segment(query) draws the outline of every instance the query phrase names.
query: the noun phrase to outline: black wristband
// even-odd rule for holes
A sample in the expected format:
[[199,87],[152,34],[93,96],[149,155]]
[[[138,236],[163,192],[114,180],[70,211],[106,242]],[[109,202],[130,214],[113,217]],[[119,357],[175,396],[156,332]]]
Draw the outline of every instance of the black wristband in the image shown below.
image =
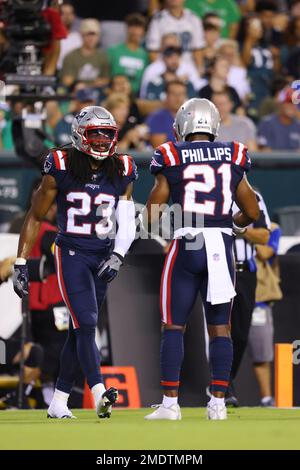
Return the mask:
[[113,251],[112,254],[118,257],[121,262],[123,263],[124,259],[124,257],[118,253]]

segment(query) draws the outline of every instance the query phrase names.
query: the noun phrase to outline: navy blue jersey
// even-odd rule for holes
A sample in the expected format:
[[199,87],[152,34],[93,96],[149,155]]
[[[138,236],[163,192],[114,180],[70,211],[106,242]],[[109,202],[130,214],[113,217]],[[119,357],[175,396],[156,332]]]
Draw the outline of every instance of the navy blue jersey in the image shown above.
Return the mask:
[[88,251],[97,251],[110,248],[112,244],[111,233],[115,226],[112,212],[117,206],[119,197],[124,194],[129,183],[137,178],[137,170],[133,158],[127,155],[117,155],[124,163],[124,173],[112,183],[102,170],[94,173],[89,183],[82,182],[75,178],[68,169],[68,151],[57,150],[48,155],[44,164],[43,175],[48,174],[55,178],[58,191],[56,200],[57,204],[57,216],[58,234],[55,242],[60,246]]
[[[215,227],[228,228],[232,227],[232,207],[237,187],[243,176],[249,169],[251,164],[247,149],[242,143],[234,142],[219,142],[196,141],[176,143],[167,142],[156,149],[149,168],[153,174],[162,173],[166,178],[170,187],[172,202],[181,206],[183,214],[188,215],[185,219],[184,227]],[[189,226],[185,221],[189,220]]]

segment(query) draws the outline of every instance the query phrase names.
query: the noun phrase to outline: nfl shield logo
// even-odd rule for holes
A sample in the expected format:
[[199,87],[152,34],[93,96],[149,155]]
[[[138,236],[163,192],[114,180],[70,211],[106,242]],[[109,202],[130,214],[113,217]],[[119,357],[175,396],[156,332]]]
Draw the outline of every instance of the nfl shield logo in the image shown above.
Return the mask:
[[213,254],[213,260],[215,261],[219,261],[220,257],[221,256],[217,253]]

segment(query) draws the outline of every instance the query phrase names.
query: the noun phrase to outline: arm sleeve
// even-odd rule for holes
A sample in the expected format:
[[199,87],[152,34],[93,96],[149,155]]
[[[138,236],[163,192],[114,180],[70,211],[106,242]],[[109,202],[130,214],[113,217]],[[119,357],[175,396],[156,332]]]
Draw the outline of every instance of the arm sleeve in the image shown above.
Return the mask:
[[251,160],[249,155],[248,148],[243,144],[239,142],[232,142],[232,165],[233,171],[237,178],[237,186],[247,172],[249,172],[251,168]]
[[49,175],[53,176],[56,181],[57,187],[59,187],[64,178],[66,174],[66,164],[63,152],[58,150],[48,154],[44,161],[43,167],[41,172],[42,176]]
[[48,174],[56,178],[57,171],[56,169],[54,157],[53,153],[49,153],[46,157],[44,161],[42,170],[41,172],[42,176],[44,176]]
[[135,238],[136,229],[135,216],[135,206],[133,201],[129,200],[121,199],[118,203],[116,210],[116,221],[118,225],[117,233],[115,238],[114,251],[123,257],[125,256]]
[[160,150],[156,149],[152,157],[151,163],[149,168],[151,173],[155,175],[163,171],[165,168],[166,167],[162,152]]

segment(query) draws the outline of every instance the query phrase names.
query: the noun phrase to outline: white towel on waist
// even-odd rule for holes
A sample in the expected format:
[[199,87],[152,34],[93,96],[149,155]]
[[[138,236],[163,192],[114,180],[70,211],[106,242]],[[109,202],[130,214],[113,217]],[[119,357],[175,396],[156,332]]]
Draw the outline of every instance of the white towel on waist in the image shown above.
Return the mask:
[[207,256],[208,276],[207,301],[211,303],[212,305],[231,302],[230,301],[236,294],[231,278],[227,263],[225,246],[221,230],[214,228],[205,228],[202,233],[204,237]]

